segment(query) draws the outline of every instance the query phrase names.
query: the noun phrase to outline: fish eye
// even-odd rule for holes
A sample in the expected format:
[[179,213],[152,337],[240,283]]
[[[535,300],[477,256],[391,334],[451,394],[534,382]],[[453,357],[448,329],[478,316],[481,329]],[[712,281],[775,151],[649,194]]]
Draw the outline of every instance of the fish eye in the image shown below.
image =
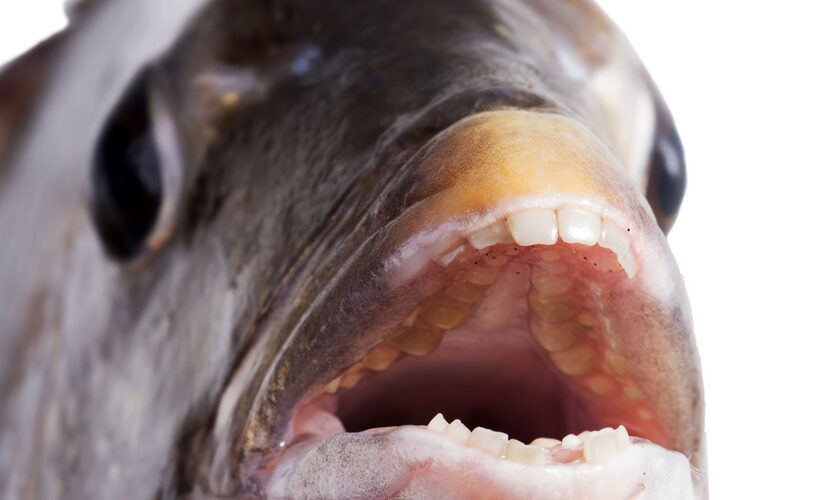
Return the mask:
[[673,225],[678,214],[686,188],[686,168],[682,144],[675,126],[669,112],[665,109],[658,109],[657,116],[655,137],[649,161],[649,176],[646,192],[646,196],[653,210],[660,227],[666,234]]
[[161,134],[169,135],[169,120],[158,120],[157,106],[152,92],[150,70],[143,70],[129,85],[110,113],[94,146],[91,170],[91,212],[98,235],[107,253],[117,260],[129,260],[140,254],[148,246],[153,246],[150,241],[158,226],[165,200],[170,194],[170,176],[167,171],[175,168],[168,153],[168,137],[162,139]]

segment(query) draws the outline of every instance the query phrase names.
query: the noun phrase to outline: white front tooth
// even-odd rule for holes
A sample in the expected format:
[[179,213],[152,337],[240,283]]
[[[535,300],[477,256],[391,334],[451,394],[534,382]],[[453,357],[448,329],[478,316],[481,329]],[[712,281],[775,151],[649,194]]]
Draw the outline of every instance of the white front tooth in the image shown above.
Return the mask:
[[569,434],[563,438],[561,442],[563,448],[570,449],[576,449],[582,445],[582,441],[577,435]]
[[462,252],[467,249],[467,244],[461,244],[455,249],[440,257],[437,262],[444,267],[446,267]]
[[460,420],[456,419],[450,423],[445,433],[448,438],[461,445],[466,445],[470,435],[470,431]]
[[549,438],[536,438],[529,444],[533,445],[538,446],[549,449],[561,445],[561,441],[557,439]]
[[507,224],[511,234],[516,243],[522,246],[541,245],[552,245],[556,243],[558,238],[558,228],[555,211],[556,210],[539,208],[526,210],[513,214],[507,218]]
[[633,278],[638,270],[638,265],[634,256],[630,250],[626,253],[618,256],[618,261],[627,274],[628,278]]
[[601,232],[598,244],[603,247],[612,250],[615,254],[620,255],[626,254],[630,247],[630,239],[626,231],[615,223],[609,220],[603,220],[602,225]]
[[443,433],[449,428],[449,423],[446,421],[441,413],[438,413],[429,423],[426,428],[430,430],[439,433]]
[[601,217],[597,214],[585,210],[569,207],[562,207],[558,209],[558,223],[559,233],[563,241],[570,243],[578,243],[588,245],[594,245],[598,242],[601,231]]
[[500,243],[510,243],[514,241],[503,221],[498,221],[468,236],[468,240],[473,247],[477,249],[485,248]]
[[545,452],[543,448],[539,446],[530,445],[526,445],[519,441],[512,438],[507,445],[505,456],[509,460],[528,465],[542,465],[545,461]]
[[468,446],[484,451],[495,457],[501,457],[505,455],[508,438],[508,434],[494,431],[481,427],[476,427],[472,432],[469,438]]
[[612,459],[625,451],[630,445],[629,436],[624,426],[620,426],[616,429],[607,428],[589,434],[584,441],[583,457],[587,462],[596,463],[602,463]]

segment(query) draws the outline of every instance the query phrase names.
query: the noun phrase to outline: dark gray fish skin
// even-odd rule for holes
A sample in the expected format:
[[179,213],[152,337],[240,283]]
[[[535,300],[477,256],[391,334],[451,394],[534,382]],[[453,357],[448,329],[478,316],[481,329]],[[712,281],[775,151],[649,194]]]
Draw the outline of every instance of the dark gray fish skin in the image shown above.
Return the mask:
[[[596,8],[584,2],[414,2],[226,1],[134,2],[110,0],[89,7],[60,42],[59,59],[48,63],[50,79],[13,147],[0,144],[10,156],[0,168],[0,229],[9,239],[0,248],[0,487],[6,498],[143,498],[242,494],[239,465],[267,455],[281,435],[290,409],[307,393],[348,366],[406,313],[386,301],[390,286],[378,266],[397,244],[390,229],[403,212],[415,203],[414,190],[411,159],[436,134],[469,115],[496,109],[531,109],[557,112],[580,119],[608,144],[614,143],[606,106],[563,62],[561,55],[575,55],[587,69],[600,67],[623,39]],[[169,153],[174,189],[165,190],[162,212],[140,255],[126,261],[109,258],[90,219],[90,166],[96,141],[110,111],[138,72],[150,67],[152,91],[172,124],[177,149]],[[701,420],[682,446],[698,452]],[[701,387],[695,384],[697,406],[687,419],[701,419]],[[660,124],[671,122],[665,106],[656,98]],[[668,227],[676,213],[672,207],[658,215]],[[646,93],[655,91],[640,68]],[[687,357],[696,357],[690,339]]]

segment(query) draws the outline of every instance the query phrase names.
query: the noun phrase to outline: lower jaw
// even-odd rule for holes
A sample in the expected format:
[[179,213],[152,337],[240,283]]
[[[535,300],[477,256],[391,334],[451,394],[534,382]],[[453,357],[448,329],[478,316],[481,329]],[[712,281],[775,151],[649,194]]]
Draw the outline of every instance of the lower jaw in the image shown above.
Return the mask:
[[[620,347],[628,338],[615,308],[623,305],[613,299],[616,290],[626,292],[629,279],[611,251],[595,246],[561,243],[554,246],[520,247],[514,244],[500,244],[479,250],[468,249],[453,259],[443,275],[442,292],[421,304],[378,350],[395,362],[378,364],[370,354],[296,409],[288,446],[267,469],[267,493],[271,498],[432,497],[473,498],[589,498],[610,499],[692,498],[691,470],[687,457],[649,442],[668,443],[654,412]],[[482,427],[472,433],[456,421],[445,430],[437,421],[427,429],[422,426],[437,411]],[[564,438],[564,444],[546,440],[529,446],[484,428],[489,427],[529,443],[535,437],[563,437],[568,433],[582,433]],[[476,301],[468,300],[467,290],[451,293],[467,281],[481,291]],[[637,438],[622,439],[625,427]],[[589,433],[605,426],[621,429]],[[433,322],[439,331],[434,338],[431,329]]]

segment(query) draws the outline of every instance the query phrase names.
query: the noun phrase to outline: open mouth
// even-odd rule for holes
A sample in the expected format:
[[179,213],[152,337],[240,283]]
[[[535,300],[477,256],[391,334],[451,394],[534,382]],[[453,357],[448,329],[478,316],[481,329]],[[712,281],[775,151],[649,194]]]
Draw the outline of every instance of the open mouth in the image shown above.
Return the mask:
[[[563,206],[555,208],[532,208],[518,211],[472,234],[436,260],[442,268],[436,293],[424,300],[379,345],[297,408],[292,423],[291,442],[276,468],[270,487],[275,496],[295,494],[302,482],[316,483],[321,476],[345,489],[343,496],[372,490],[388,497],[401,485],[420,494],[502,498],[554,494],[561,498],[643,498],[647,494],[677,499],[691,482],[687,458],[651,443],[669,443],[626,355],[623,343],[629,334],[626,305],[638,267],[631,241],[631,230],[583,207]],[[347,459],[360,461],[357,468],[345,466]]]
[[[276,391],[266,396],[284,415],[263,412],[261,429],[278,428],[276,451],[250,467],[269,498],[446,498],[671,499],[696,497],[694,466],[701,465],[701,386],[684,288],[663,236],[634,188],[598,141],[573,121],[554,114],[500,111],[469,117],[433,139],[414,161],[413,179],[388,190],[387,200],[404,200],[403,211],[377,232],[360,264],[343,269],[331,295],[317,299],[324,307],[305,334],[315,342],[278,366],[307,369],[275,372]],[[280,377],[302,376],[304,392],[281,390],[296,381]]]

